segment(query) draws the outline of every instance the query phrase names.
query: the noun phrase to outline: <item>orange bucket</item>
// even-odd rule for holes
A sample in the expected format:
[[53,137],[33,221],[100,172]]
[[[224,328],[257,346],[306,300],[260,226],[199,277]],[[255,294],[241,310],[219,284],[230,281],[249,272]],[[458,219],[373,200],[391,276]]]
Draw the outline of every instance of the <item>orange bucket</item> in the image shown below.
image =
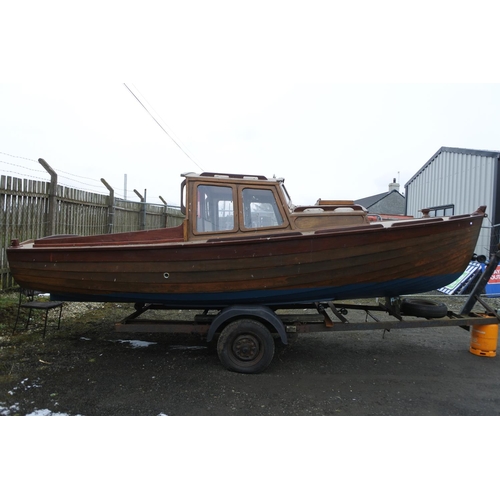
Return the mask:
[[492,325],[481,325],[472,327],[471,333],[470,352],[478,356],[491,357],[495,357],[496,353],[498,338],[498,327],[497,323]]

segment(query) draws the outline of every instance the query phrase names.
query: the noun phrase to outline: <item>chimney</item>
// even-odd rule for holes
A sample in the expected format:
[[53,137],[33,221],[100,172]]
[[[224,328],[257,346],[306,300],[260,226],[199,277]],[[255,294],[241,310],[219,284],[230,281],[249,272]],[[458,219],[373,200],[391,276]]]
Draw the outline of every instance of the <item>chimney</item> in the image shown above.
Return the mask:
[[395,190],[399,192],[400,184],[396,182],[396,178],[393,178],[393,182],[389,184],[389,192]]

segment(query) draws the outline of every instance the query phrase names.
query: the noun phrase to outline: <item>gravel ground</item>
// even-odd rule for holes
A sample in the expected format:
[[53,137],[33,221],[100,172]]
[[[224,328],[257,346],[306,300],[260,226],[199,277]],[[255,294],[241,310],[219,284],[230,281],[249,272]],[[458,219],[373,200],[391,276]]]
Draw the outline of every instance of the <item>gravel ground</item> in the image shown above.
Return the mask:
[[[469,353],[470,333],[458,327],[382,331],[378,330],[353,332],[302,334],[286,347],[277,342],[275,357],[265,372],[253,376],[228,371],[220,364],[215,348],[196,335],[155,333],[121,334],[115,331],[115,324],[133,311],[130,305],[78,303],[65,304],[61,330],[51,328],[43,339],[38,328],[12,335],[5,325],[0,340],[0,415],[338,415],[500,415],[500,365],[497,357],[480,357]],[[464,299],[439,295],[438,299],[455,311],[460,309]],[[497,300],[488,300],[494,309],[500,306]],[[170,312],[170,317],[184,316],[182,312]]]

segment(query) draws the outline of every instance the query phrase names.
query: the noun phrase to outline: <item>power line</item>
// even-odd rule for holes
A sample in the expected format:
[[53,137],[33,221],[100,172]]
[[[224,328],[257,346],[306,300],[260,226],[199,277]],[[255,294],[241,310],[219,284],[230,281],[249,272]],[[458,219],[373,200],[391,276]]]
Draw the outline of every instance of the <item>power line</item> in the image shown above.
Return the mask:
[[127,89],[140,104],[153,119],[158,125],[165,133],[174,143],[188,158],[190,160],[202,171],[204,170],[199,166],[197,162],[192,159],[189,155],[169,133],[165,129],[153,115],[142,102],[126,84],[125,83],[123,84]]
[[178,144],[185,150],[187,150],[186,146],[182,143],[182,142],[176,135],[170,127],[165,122],[156,110],[148,100],[140,91],[134,84],[133,86],[142,99],[148,106],[151,111],[155,113],[155,114],[163,124],[168,130],[171,136],[173,136]]

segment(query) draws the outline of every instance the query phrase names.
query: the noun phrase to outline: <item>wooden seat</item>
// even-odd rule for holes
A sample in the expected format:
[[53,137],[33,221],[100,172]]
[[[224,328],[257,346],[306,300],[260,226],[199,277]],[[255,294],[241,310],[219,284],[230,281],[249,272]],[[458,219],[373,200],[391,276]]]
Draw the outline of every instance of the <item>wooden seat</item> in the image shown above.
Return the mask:
[[20,315],[21,309],[28,309],[28,315],[24,329],[28,328],[32,313],[33,310],[45,311],[45,317],[43,335],[45,337],[47,326],[49,310],[59,308],[59,314],[57,327],[59,330],[61,319],[63,302],[57,301],[35,300],[36,295],[37,297],[41,293],[33,290],[21,289],[19,295],[19,302],[17,315],[15,324],[13,330],[13,334],[16,330]]

